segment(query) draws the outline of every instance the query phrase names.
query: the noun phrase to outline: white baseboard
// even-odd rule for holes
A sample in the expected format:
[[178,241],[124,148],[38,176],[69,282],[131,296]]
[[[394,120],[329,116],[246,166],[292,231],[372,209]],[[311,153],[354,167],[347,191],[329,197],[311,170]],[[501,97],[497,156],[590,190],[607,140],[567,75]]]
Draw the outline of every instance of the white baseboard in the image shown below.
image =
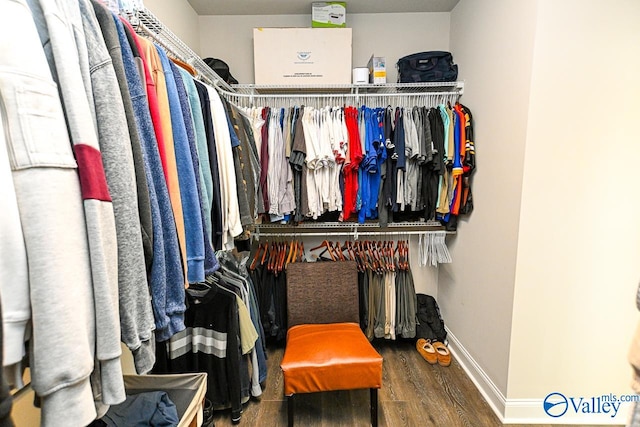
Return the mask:
[[450,351],[474,384],[499,419],[503,421],[506,405],[506,398],[480,366],[450,330],[446,328]]
[[504,395],[451,331],[447,328],[447,336],[450,350],[458,362],[497,416],[503,424],[547,424],[604,425],[625,425],[632,407],[632,403],[623,403],[614,418],[606,414],[592,415],[577,414],[568,411],[565,415],[555,418],[548,416],[543,409],[543,399],[508,399]]

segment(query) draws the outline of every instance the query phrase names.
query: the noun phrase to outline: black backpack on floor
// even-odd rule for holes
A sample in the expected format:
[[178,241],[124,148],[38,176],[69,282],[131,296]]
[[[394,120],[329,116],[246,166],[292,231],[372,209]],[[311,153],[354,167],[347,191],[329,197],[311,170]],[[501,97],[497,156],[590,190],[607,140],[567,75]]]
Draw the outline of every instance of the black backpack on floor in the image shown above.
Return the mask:
[[418,323],[416,326],[416,339],[421,338],[427,339],[431,341],[439,341],[444,343],[447,335],[445,328],[444,322],[440,314],[440,310],[436,301],[432,296],[423,294],[417,294],[417,313]]

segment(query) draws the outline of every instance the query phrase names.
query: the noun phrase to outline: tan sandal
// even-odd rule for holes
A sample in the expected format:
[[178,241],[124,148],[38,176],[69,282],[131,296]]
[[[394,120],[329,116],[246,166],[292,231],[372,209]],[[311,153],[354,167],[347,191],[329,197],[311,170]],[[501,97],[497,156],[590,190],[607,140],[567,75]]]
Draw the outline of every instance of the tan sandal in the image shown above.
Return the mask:
[[438,355],[433,345],[427,340],[420,338],[416,343],[416,349],[420,354],[429,364],[433,365],[438,363]]
[[451,362],[451,355],[449,349],[441,342],[437,341],[433,343],[433,347],[437,354],[437,363],[444,367],[450,366]]

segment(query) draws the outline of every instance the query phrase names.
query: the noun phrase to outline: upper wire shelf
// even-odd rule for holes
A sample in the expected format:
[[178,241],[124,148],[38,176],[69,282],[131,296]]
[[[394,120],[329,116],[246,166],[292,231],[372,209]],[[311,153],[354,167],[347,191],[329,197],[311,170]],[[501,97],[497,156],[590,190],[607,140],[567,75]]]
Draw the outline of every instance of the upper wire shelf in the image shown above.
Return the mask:
[[251,95],[255,96],[260,95],[271,96],[275,94],[291,95],[292,94],[300,95],[315,94],[378,94],[383,95],[396,94],[403,95],[417,93],[428,93],[437,92],[454,93],[462,96],[464,90],[464,81],[455,81],[453,82],[404,83],[366,84],[337,84],[315,85],[267,85],[245,84],[237,84],[232,86],[236,93],[240,95]]
[[328,102],[332,105],[339,105],[343,104],[358,105],[365,103],[370,106],[405,105],[433,105],[449,102],[454,104],[464,92],[464,81],[454,82],[420,83],[398,83],[355,85],[266,85],[241,84],[232,86],[235,91],[220,90],[231,103],[243,107],[266,105],[273,107],[298,105],[298,104],[322,106]]
[[146,9],[142,9],[131,12],[125,12],[127,18],[138,33],[150,38],[159,44],[166,50],[168,55],[180,60],[191,66],[196,70],[198,78],[204,82],[222,89],[223,91],[232,92],[235,90],[228,84],[203,61],[200,57],[169,29],[152,13]]

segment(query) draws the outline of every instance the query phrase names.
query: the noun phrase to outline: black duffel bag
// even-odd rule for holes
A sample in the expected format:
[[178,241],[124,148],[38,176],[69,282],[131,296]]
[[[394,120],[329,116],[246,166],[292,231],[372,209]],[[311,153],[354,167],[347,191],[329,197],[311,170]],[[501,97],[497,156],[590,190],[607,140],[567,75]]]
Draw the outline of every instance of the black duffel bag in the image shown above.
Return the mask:
[[456,81],[459,67],[453,63],[452,53],[443,51],[430,51],[412,54],[399,59],[396,65],[398,72],[398,83],[437,82]]

